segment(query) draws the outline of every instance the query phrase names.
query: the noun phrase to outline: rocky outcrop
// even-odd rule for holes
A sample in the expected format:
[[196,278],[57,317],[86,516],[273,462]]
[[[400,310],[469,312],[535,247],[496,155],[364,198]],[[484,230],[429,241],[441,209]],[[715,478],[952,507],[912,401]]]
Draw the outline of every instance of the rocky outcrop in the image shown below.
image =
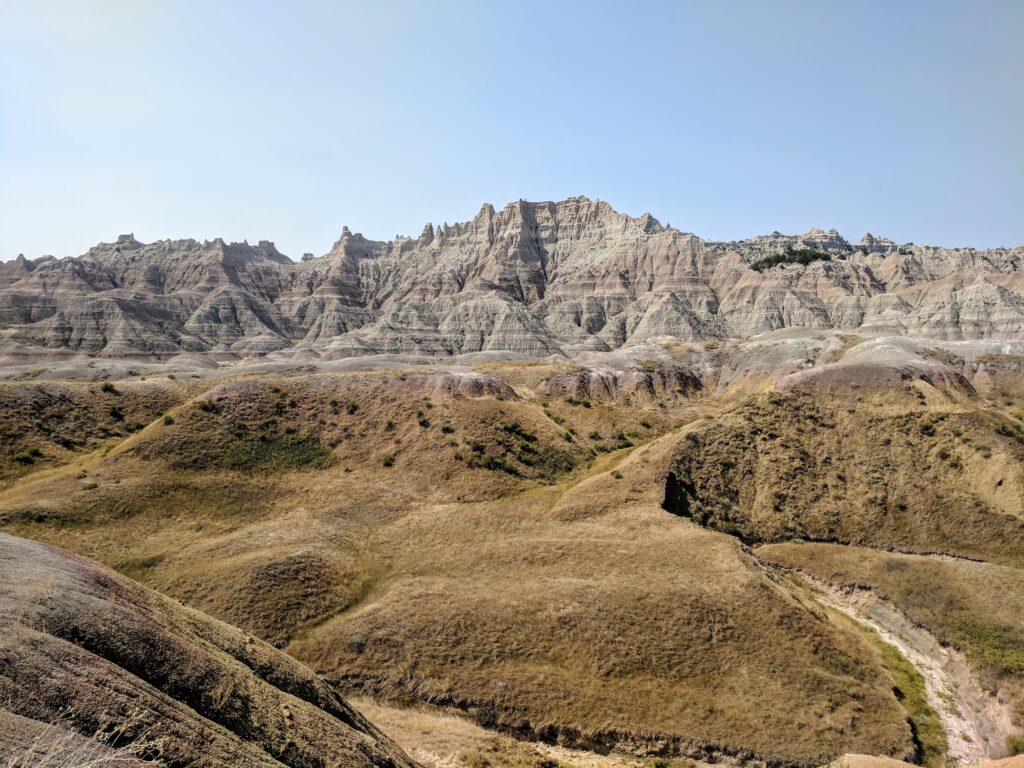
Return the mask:
[[0,602],[6,607],[0,621],[0,755],[19,765],[143,765],[142,760],[160,756],[163,765],[264,767],[336,765],[389,768],[415,768],[402,751],[349,706],[335,690],[294,659],[243,632],[183,606],[90,561],[49,546],[0,534]]
[[294,349],[309,350],[328,359],[380,353],[447,355],[500,349],[538,356],[604,351],[648,341],[741,338],[788,327],[859,330],[876,335],[911,335],[947,340],[987,338],[1016,339],[1024,335],[1024,248],[983,250],[902,244],[868,234],[855,246],[830,229],[792,236],[775,233],[737,242],[711,242],[663,225],[648,214],[635,218],[615,212],[607,203],[580,197],[556,203],[515,202],[498,211],[488,204],[468,223],[425,227],[419,237],[374,242],[346,228],[328,254],[292,262],[269,243],[166,241],[145,245],[127,235],[72,259],[20,259],[0,265],[0,351],[66,350],[115,356],[175,354],[184,351],[249,356]]

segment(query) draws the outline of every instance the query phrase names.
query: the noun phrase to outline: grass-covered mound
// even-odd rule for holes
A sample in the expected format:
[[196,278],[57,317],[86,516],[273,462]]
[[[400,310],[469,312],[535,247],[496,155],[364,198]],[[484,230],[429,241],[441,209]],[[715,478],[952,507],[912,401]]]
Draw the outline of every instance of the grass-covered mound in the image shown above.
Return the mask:
[[1008,416],[979,404],[936,400],[933,406],[918,400],[911,385],[873,401],[862,395],[861,402],[838,402],[812,392],[775,392],[750,398],[686,435],[665,485],[665,509],[752,543],[804,539],[991,558],[999,562],[1024,564],[1024,476],[1021,472],[1024,445],[1001,428]]

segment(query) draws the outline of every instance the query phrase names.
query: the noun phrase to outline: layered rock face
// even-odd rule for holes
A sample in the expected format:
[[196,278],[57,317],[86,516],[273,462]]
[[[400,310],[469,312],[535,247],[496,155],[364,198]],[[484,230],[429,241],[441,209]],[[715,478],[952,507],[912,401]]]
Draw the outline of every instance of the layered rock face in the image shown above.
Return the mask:
[[[746,337],[785,327],[829,328],[942,339],[1021,338],[1024,327],[1024,247],[986,251],[897,244],[868,234],[854,246],[833,231],[813,230],[802,236],[770,235],[737,242],[711,242],[663,225],[648,214],[635,218],[615,212],[608,204],[579,197],[556,203],[516,202],[499,211],[486,204],[471,222],[437,227],[428,224],[419,237],[374,242],[346,229],[328,254],[294,263],[265,241],[257,245],[169,240],[145,245],[127,236],[73,259],[20,259],[0,265],[0,350],[33,352],[47,349],[113,355],[213,352],[248,356],[299,348],[328,358],[381,353],[447,355],[496,349],[539,355],[604,351],[656,339],[698,340]],[[808,264],[792,257],[813,253]]]

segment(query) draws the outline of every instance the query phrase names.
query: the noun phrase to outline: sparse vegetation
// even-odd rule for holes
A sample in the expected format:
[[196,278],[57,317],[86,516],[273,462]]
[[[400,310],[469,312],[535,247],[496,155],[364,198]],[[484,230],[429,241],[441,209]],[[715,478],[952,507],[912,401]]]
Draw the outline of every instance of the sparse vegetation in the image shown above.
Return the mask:
[[1006,748],[1011,756],[1024,755],[1024,733],[1019,733],[1007,737]]
[[[909,747],[904,713],[876,654],[858,636],[793,603],[724,532],[751,542],[823,538],[963,554],[973,558],[1016,557],[1013,508],[1019,447],[987,415],[1014,413],[1020,406],[965,397],[952,403],[933,387],[878,396],[866,389],[847,396],[791,390],[746,394],[680,391],[605,392],[545,379],[556,366],[496,361],[482,365],[518,393],[507,398],[416,388],[420,371],[273,374],[273,378],[240,374],[163,386],[173,395],[142,399],[158,382],[132,382],[117,400],[98,397],[93,381],[90,420],[99,424],[92,447],[62,450],[31,433],[31,441],[46,451],[46,475],[20,467],[0,498],[3,528],[77,548],[191,604],[249,629],[356,689],[406,702],[468,708],[490,727],[567,743],[580,736],[692,740],[783,764],[811,764],[850,745],[896,755]],[[858,583],[883,582],[895,600],[917,602],[916,620],[930,623],[929,600],[952,619],[935,633],[959,648],[995,682],[1016,679],[1017,627],[1012,616],[969,603],[986,589],[967,579],[933,580],[888,552],[889,569],[856,574]],[[716,500],[707,531],[663,513],[666,473],[682,455],[701,511]],[[732,355],[733,342],[720,342],[713,357],[687,347],[705,365]],[[151,428],[126,441],[126,426],[161,421],[174,429]],[[485,749],[465,747],[451,755],[479,753],[495,768],[507,767]],[[113,401],[124,410],[122,422],[111,421],[107,409]],[[794,361],[830,358],[801,351]]]
[[928,702],[924,679],[909,661],[895,648],[881,639],[874,631],[864,629],[866,633],[881,653],[883,663],[894,682],[893,691],[906,713],[914,735],[920,764],[929,768],[945,768],[948,745],[945,731],[940,718]]
[[331,453],[313,437],[302,435],[279,434],[267,432],[250,439],[237,442],[228,447],[223,460],[223,465],[228,468],[246,472],[272,472],[323,466]]
[[957,648],[962,648],[974,663],[992,668],[1002,674],[1014,676],[1024,676],[1024,630],[1017,626],[966,619],[958,622],[949,630],[948,638]]
[[832,254],[804,248],[796,249],[790,246],[784,252],[763,258],[750,264],[750,269],[759,272],[771,269],[779,265],[796,264],[806,266],[816,261],[832,261]]
[[38,733],[24,748],[13,754],[0,757],[2,768],[114,768],[120,765],[147,765],[159,768],[166,763],[161,759],[168,739],[159,735],[152,725],[146,726],[142,713],[134,713],[120,722],[105,722],[86,736],[79,736],[73,724],[73,712],[63,711],[53,720],[40,728]]
[[15,454],[14,459],[17,462],[23,464],[33,464],[37,459],[42,457],[42,452],[37,448],[29,448],[31,449],[22,450]]

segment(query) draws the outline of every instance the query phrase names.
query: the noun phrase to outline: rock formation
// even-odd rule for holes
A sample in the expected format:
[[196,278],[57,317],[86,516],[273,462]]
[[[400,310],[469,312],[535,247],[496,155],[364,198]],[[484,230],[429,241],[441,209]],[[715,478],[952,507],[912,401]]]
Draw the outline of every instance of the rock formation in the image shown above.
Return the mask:
[[425,227],[419,237],[374,242],[346,228],[329,253],[293,262],[265,241],[255,245],[187,240],[143,244],[126,234],[77,258],[19,259],[0,265],[0,351],[30,353],[59,350],[115,356],[200,352],[246,357],[285,350],[307,350],[327,359],[379,353],[445,355],[501,349],[538,356],[603,351],[648,341],[742,338],[786,327],[857,330],[874,335],[906,335],[947,340],[988,338],[1019,339],[1024,331],[1024,249],[942,248],[904,244],[867,234],[854,246],[833,230],[790,236],[777,233],[736,242],[711,242],[663,225],[648,214],[635,218],[618,213],[606,203],[581,197],[554,203],[515,202],[498,211],[486,204],[471,222]]

